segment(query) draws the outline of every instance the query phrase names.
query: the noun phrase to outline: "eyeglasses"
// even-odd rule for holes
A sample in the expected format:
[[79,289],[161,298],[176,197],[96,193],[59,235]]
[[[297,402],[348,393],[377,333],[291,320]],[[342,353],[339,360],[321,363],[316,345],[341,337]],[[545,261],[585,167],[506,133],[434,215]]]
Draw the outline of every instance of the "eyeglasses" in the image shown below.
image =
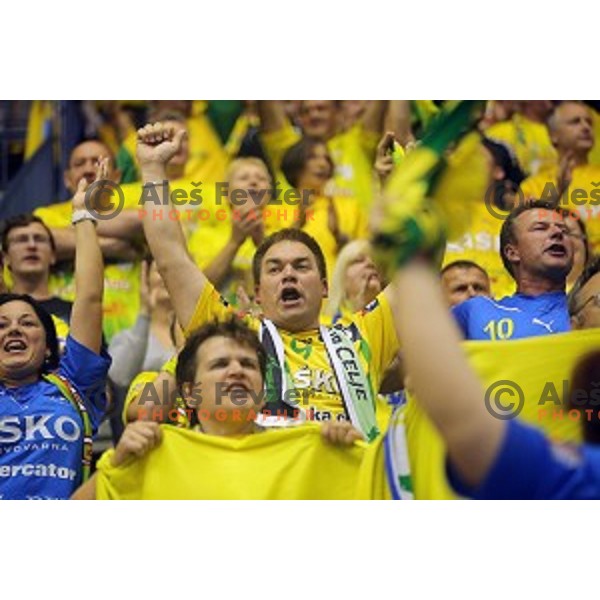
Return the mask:
[[25,234],[20,234],[12,237],[13,238],[8,238],[8,244],[23,245],[29,244],[31,239],[35,244],[44,245],[50,245],[50,238],[42,234],[35,234],[31,235]]
[[574,314],[578,314],[591,302],[598,308],[600,308],[600,292],[594,294],[587,299],[575,312]]

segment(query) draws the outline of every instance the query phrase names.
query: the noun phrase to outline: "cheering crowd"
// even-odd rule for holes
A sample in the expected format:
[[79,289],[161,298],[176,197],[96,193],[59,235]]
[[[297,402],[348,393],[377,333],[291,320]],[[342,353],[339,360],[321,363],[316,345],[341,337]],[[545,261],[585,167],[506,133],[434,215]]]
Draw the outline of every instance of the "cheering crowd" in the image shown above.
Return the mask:
[[[495,344],[517,344],[525,338],[560,335],[593,344],[600,319],[600,118],[595,101],[342,101],[172,102],[86,102],[92,135],[73,146],[63,180],[71,199],[2,221],[3,277],[0,298],[0,499],[111,498],[116,473],[175,447],[174,429],[207,439],[279,439],[291,432],[318,431],[309,441],[343,456],[362,448],[364,462],[388,438],[414,434],[399,425],[412,402],[424,410],[444,442],[446,477],[457,495],[479,498],[600,498],[599,418],[581,419],[580,445],[566,445],[518,418],[497,418],[486,408],[484,384],[464,352],[464,341],[484,343],[493,357]],[[600,349],[579,355],[563,403],[581,412],[600,404],[594,385],[600,374]],[[388,497],[415,497],[410,481],[413,458],[402,441],[385,449]],[[98,429],[109,431],[112,449],[101,457]],[[148,463],[144,477],[150,480],[157,461]],[[223,470],[236,469],[223,454]],[[300,486],[286,497],[304,497]],[[210,476],[189,470],[189,479]],[[573,398],[584,391],[585,403]]]

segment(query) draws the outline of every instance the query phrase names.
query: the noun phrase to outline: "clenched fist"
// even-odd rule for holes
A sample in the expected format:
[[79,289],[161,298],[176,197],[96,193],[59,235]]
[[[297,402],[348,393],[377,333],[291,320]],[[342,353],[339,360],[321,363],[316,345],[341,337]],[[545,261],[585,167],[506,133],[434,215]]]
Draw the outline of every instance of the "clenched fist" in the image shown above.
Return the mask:
[[183,129],[176,132],[174,127],[163,123],[149,124],[137,131],[137,149],[136,154],[142,170],[149,167],[157,167],[164,168],[171,158],[180,150],[184,137],[188,134]]

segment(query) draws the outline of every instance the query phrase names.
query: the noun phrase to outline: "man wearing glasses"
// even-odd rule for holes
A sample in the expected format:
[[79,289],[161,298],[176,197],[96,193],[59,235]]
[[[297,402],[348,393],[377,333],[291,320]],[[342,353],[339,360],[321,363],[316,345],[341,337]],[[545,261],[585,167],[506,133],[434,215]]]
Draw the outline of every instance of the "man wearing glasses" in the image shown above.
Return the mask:
[[40,218],[32,215],[21,215],[7,220],[2,229],[2,236],[1,241],[3,258],[13,284],[9,285],[11,292],[19,294],[28,294],[36,300],[51,314],[56,318],[57,332],[61,340],[66,334],[71,312],[72,303],[51,294],[49,288],[50,269],[56,260],[54,239],[49,229]]

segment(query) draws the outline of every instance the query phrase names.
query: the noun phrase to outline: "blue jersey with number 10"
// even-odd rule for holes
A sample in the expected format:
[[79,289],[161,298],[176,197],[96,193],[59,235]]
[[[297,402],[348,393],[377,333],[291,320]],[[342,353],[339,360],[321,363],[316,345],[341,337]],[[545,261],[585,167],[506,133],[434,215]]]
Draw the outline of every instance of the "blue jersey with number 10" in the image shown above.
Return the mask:
[[570,323],[567,304],[567,295],[563,292],[552,292],[534,296],[530,296],[518,293],[499,300],[481,296],[474,297],[456,306],[452,310],[458,324],[465,338],[469,340],[507,340],[539,336],[570,331]]

